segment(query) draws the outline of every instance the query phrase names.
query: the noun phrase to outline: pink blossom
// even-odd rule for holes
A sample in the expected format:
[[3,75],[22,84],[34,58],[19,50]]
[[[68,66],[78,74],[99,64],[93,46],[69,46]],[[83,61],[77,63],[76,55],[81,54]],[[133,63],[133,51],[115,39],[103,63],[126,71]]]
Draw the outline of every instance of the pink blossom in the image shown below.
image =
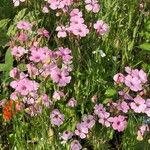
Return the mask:
[[138,92],[136,91],[141,91],[142,89],[141,81],[136,77],[132,77],[131,75],[127,75],[125,78],[125,85],[127,86],[133,91]]
[[13,92],[12,94],[11,92],[10,99],[11,99],[15,101],[16,100],[18,100],[18,93],[17,92]]
[[60,38],[62,37],[63,38],[67,36],[67,31],[66,33],[67,30],[65,26],[57,26],[56,31],[58,31],[57,37]]
[[37,33],[39,34],[37,35],[43,36],[49,38],[49,33],[46,29],[42,28],[41,28],[39,29],[38,29]]
[[86,123],[82,122],[80,123],[78,123],[76,127],[77,129],[75,131],[76,136],[77,135],[82,139],[86,138],[86,136],[88,133],[88,129]]
[[110,127],[111,123],[110,125],[109,116],[110,118],[110,113],[106,112],[101,112],[99,115],[99,123],[100,123],[105,126],[108,127]]
[[16,68],[14,68],[11,70],[9,75],[11,76],[9,77],[15,78],[16,78],[16,79],[20,77],[20,70],[19,69],[15,67]]
[[20,33],[18,37],[18,40],[22,42],[23,42],[27,41],[28,37],[27,34],[23,33]]
[[16,56],[14,57],[19,58],[23,56],[26,52],[26,50],[22,47],[21,46],[17,47],[16,46],[12,48],[12,52],[11,52],[13,56]]
[[48,7],[46,6],[44,6],[42,10],[43,13],[48,13],[49,11]]
[[71,79],[71,75],[70,77],[69,74],[67,70],[60,70],[60,69],[56,67],[57,68],[53,68],[51,72],[51,77],[54,82],[58,84],[58,86],[66,86],[69,82],[70,84]]
[[64,115],[60,113],[61,112],[57,109],[55,109],[51,112],[50,116],[51,122],[53,125],[60,126],[62,123],[63,125],[64,119]]
[[34,105],[32,105],[28,107],[25,111],[32,117],[37,116],[39,113],[40,115],[42,111],[42,107],[40,105],[36,104]]
[[16,7],[20,5],[20,2],[25,2],[25,0],[13,0],[14,6]]
[[38,83],[37,83],[34,81],[30,80],[26,78],[24,78],[16,81],[12,81],[10,84],[11,87],[15,89],[15,91],[19,93],[24,96],[29,94],[29,93],[33,91],[37,91],[38,87],[39,87]]
[[132,102],[130,103],[131,109],[132,109],[137,113],[143,113],[146,107],[145,101],[142,97],[138,96],[134,98],[134,102]]
[[146,116],[149,116],[150,118],[150,99],[147,99],[146,102],[146,107],[144,112],[148,115]]
[[77,101],[73,98],[72,98],[68,101],[67,106],[72,107],[76,107],[77,105]]
[[127,73],[131,75],[132,71],[132,69],[131,68],[127,66],[128,67],[125,67],[126,74]]
[[102,20],[98,20],[94,25],[94,29],[96,29],[97,33],[101,35],[102,35],[106,34],[109,30],[109,26],[103,21]]
[[78,150],[82,149],[82,147],[78,140],[75,140],[71,142],[71,150]]
[[79,24],[71,26],[70,25],[70,29],[69,30],[75,35],[81,37],[85,37],[89,32],[89,30],[85,24]]
[[79,16],[77,17],[82,18],[82,16],[83,16],[81,11],[78,9],[73,9],[70,13],[70,17],[74,17]]
[[146,83],[147,81],[147,74],[141,69],[138,74],[139,77],[142,83]]
[[49,7],[53,10],[59,9],[66,10],[66,8],[72,4],[73,2],[73,0],[48,0],[49,5],[50,3]]
[[97,95],[93,95],[91,99],[92,103],[96,103],[98,98]]
[[118,94],[124,98],[126,100],[133,100],[133,99],[129,94],[124,92],[125,91],[119,91]]
[[64,65],[65,64],[71,64],[72,63],[72,59],[73,57],[71,55],[71,50],[69,48],[65,48],[61,47],[57,49],[59,50],[57,53],[58,55],[62,57]]
[[34,64],[30,63],[31,64],[27,64],[27,67],[28,73],[30,77],[34,77],[38,75],[39,75],[39,71],[38,70]]
[[149,126],[146,124],[142,124],[144,125],[140,126],[138,131],[137,132],[137,140],[141,141],[142,139],[143,141],[143,137],[145,133],[145,132],[149,132]]
[[42,97],[42,104],[47,107],[49,107],[53,104],[52,103],[49,98],[47,94],[43,94]]
[[112,123],[112,125],[113,129],[119,131],[117,132],[121,132],[124,131],[127,125],[127,121],[126,121],[124,116],[119,115],[118,117],[112,117],[109,119]]
[[86,5],[85,8],[89,11],[91,11],[95,13],[99,12],[100,8],[100,5],[99,5],[97,0],[85,0]]
[[91,129],[95,124],[95,120],[93,116],[91,115],[87,115],[83,116],[83,119],[82,119],[88,129]]
[[125,113],[127,113],[130,108],[129,108],[128,104],[124,101],[123,101],[119,103],[118,102],[117,109]]
[[53,98],[55,101],[59,100],[65,96],[63,92],[59,91],[55,91],[53,94]]
[[17,23],[17,28],[20,29],[27,30],[31,30],[32,26],[33,25],[26,21],[21,21]]
[[120,73],[119,73],[115,75],[114,76],[113,78],[114,80],[117,84],[122,83],[124,83],[124,75]]
[[41,62],[45,63],[49,58],[50,60],[50,55],[49,57],[50,52],[48,48],[49,47],[44,47],[42,48],[32,48],[30,49],[31,53],[31,56],[29,58],[30,60],[37,63]]
[[102,104],[96,104],[94,107],[94,113],[97,115],[101,114],[100,113],[105,111],[105,109]]
[[72,138],[73,134],[71,131],[65,131],[61,134],[60,138],[65,141],[67,141]]

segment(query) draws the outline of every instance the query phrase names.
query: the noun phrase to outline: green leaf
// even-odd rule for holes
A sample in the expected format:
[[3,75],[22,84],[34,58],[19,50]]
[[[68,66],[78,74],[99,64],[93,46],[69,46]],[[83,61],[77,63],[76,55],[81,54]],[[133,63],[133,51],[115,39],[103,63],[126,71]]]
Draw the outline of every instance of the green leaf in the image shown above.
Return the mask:
[[111,97],[115,96],[117,92],[116,93],[116,89],[112,88],[108,88],[105,93],[106,98],[107,97]]
[[3,72],[7,70],[7,68],[6,64],[0,64],[0,71]]
[[140,45],[139,48],[140,48],[144,50],[150,51],[150,43],[144,43]]
[[19,70],[24,71],[28,70],[27,69],[26,64],[22,64],[24,63],[18,65]]
[[2,30],[6,29],[7,24],[9,23],[10,19],[4,19],[0,20],[0,30]]
[[26,13],[26,10],[28,9],[25,8],[20,11],[19,12],[16,16],[15,15],[14,22],[18,23],[17,22],[23,19]]
[[10,71],[12,69],[13,65],[13,61],[14,61],[13,57],[11,53],[11,51],[12,50],[8,49],[5,55],[5,63],[7,67],[7,71]]

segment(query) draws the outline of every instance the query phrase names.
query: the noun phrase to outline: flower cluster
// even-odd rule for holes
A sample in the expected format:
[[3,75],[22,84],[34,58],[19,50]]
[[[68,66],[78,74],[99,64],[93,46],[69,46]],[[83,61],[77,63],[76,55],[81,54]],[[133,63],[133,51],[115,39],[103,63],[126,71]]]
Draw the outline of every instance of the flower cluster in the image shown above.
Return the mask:
[[143,137],[145,133],[150,131],[149,126],[146,124],[142,124],[144,125],[140,126],[138,131],[137,132],[137,140],[142,141],[143,139]]
[[95,120],[93,116],[91,115],[85,115],[82,120],[82,122],[77,124],[75,132],[76,136],[77,135],[82,139],[86,138],[86,137],[88,133],[90,128],[91,129],[95,124]]
[[122,83],[124,83],[128,88],[129,86],[130,90],[137,92],[142,90],[143,89],[143,85],[147,82],[147,76],[145,72],[141,69],[142,70],[134,69],[129,68],[131,67],[126,67],[125,70],[127,74],[126,75],[125,77],[123,74],[119,73],[114,76],[114,80],[117,84]]
[[57,27],[56,30],[57,32],[58,30],[58,35],[57,33],[58,38],[62,37],[62,38],[67,36],[67,33],[71,34],[71,33],[76,36],[83,37],[84,37],[89,33],[89,29],[87,27],[84,23],[83,15],[81,11],[78,9],[73,9],[70,13],[70,21],[69,26],[67,25],[66,27],[62,25]]
[[48,13],[49,12],[49,8],[51,8],[53,10],[63,10],[64,12],[68,10],[69,6],[71,6],[73,4],[73,0],[48,0],[44,7],[43,8],[43,12]]
[[[15,37],[12,38],[11,45],[11,52],[17,62],[21,63],[24,66],[22,70],[19,65],[13,68],[10,72],[10,77],[14,79],[9,85],[15,90],[11,95],[11,99],[15,101],[19,101],[25,104],[26,108],[25,107],[26,112],[32,116],[34,116],[42,112],[42,106],[49,107],[53,104],[49,96],[45,92],[43,85],[44,79],[47,82],[53,82],[57,86],[61,88],[65,86],[71,82],[71,78],[70,73],[72,70],[72,57],[70,48],[58,47],[55,51],[51,50],[46,46],[41,46],[41,40],[45,40],[49,38],[49,33],[45,28],[37,29],[33,29],[33,24],[23,20],[18,22],[16,26],[18,30]],[[64,95],[63,92],[55,90],[52,99],[54,102],[61,99]],[[57,125],[61,124],[61,122],[54,121],[55,116],[58,112],[54,109],[51,114],[51,118],[52,124]],[[57,121],[57,116],[56,119]]]
[[13,0],[13,3],[15,7],[19,6],[21,2],[25,2],[25,0]]
[[100,9],[100,5],[99,5],[97,0],[85,0],[85,5],[86,3],[85,7],[87,11],[91,11],[95,13],[98,13]]
[[[137,78],[141,81],[142,91],[146,86],[147,88],[147,77],[146,73],[142,70],[135,69],[135,70],[128,67],[126,67],[125,70],[126,72],[126,76],[121,73],[116,74],[114,77],[115,84],[119,86],[120,88],[124,88],[123,90],[118,92],[119,98],[119,99],[114,102],[111,101],[107,103],[106,107],[102,104],[98,104],[97,101],[97,97],[95,94],[92,98],[91,101],[96,104],[94,107],[94,113],[92,114],[84,115],[81,122],[77,123],[76,128],[73,134],[77,136],[81,139],[88,137],[89,132],[93,127],[97,121],[103,126],[109,128],[111,128],[119,132],[123,132],[127,127],[128,123],[128,113],[141,113],[146,115],[149,116],[150,100],[150,99],[146,98],[146,94],[140,92],[139,90],[137,93],[128,86],[125,83],[126,77],[128,76],[129,72],[126,71],[130,69],[130,75]],[[147,124],[145,122],[145,124],[141,126],[137,132],[137,139],[139,140],[143,140],[143,137],[146,132],[149,132],[149,128]],[[81,149],[82,147],[78,140],[74,140],[71,143],[71,148],[72,150],[77,149]],[[134,97],[132,93],[132,91],[134,93]],[[74,141],[75,141],[76,144],[74,144]],[[120,84],[124,84],[125,85],[122,85]],[[125,91],[126,88],[126,93]]]

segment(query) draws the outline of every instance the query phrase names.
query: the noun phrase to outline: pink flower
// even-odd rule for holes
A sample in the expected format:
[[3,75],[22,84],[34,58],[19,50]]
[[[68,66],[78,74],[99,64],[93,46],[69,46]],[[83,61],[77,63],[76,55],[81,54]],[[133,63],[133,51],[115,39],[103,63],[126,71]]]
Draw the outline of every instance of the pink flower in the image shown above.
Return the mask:
[[31,30],[32,26],[33,25],[26,21],[21,21],[17,23],[17,28],[20,29],[27,30]]
[[96,29],[97,33],[101,35],[102,35],[106,34],[109,30],[109,26],[103,21],[102,20],[98,20],[94,25],[94,29]]
[[124,98],[126,100],[133,100],[133,99],[129,94],[124,92],[125,91],[119,91],[118,94]]
[[27,41],[28,37],[27,34],[23,33],[20,33],[19,37],[18,35],[18,40],[22,42],[23,42]]
[[77,17],[82,18],[82,16],[83,16],[81,11],[78,9],[73,9],[70,13],[70,17],[74,17],[79,16]]
[[79,123],[78,123],[76,127],[77,129],[75,131],[76,136],[77,135],[82,139],[86,138],[87,133],[88,135],[88,130],[87,125],[83,122]]
[[11,87],[15,89],[15,91],[19,93],[24,96],[28,95],[29,93],[33,91],[37,91],[38,87],[39,87],[38,83],[37,83],[34,81],[30,80],[26,78],[24,78],[16,81],[12,81],[10,84]]
[[62,139],[65,141],[67,141],[72,138],[73,134],[71,131],[64,131],[60,137]]
[[142,139],[143,141],[143,137],[145,133],[145,132],[149,132],[149,126],[146,124],[142,124],[144,125],[140,126],[138,131],[137,132],[137,140],[141,141]]
[[32,105],[28,107],[25,111],[32,117],[37,116],[39,113],[40,115],[42,111],[42,107],[40,105],[36,104],[34,105]]
[[48,0],[48,2],[50,5],[49,6],[52,10],[61,9],[64,11],[69,7],[67,6],[70,6],[73,2],[73,0]]
[[46,29],[42,28],[41,28],[39,29],[38,29],[37,33],[39,34],[37,35],[43,36],[49,38],[49,33]]
[[92,103],[96,103],[98,98],[97,95],[93,95],[91,99]]
[[34,64],[30,63],[31,64],[27,64],[27,67],[28,73],[30,77],[37,77],[35,76],[39,75],[39,71],[38,70]]
[[76,107],[77,105],[77,101],[73,98],[72,98],[68,101],[67,106],[72,107]]
[[9,75],[11,76],[9,77],[15,78],[19,78],[20,76],[20,70],[19,69],[15,67],[16,68],[14,68],[11,70]]
[[52,103],[49,98],[47,94],[43,94],[42,97],[42,104],[47,107],[49,107],[53,104]]
[[139,77],[142,83],[146,83],[147,81],[147,74],[141,69],[138,73],[138,77]]
[[110,120],[112,123],[112,125],[113,129],[119,131],[117,132],[121,132],[124,131],[127,125],[127,121],[126,121],[124,116],[119,115],[118,117],[114,117],[112,118],[111,116]]
[[110,127],[110,120],[109,122],[110,113],[106,112],[101,112],[99,115],[99,123],[100,123],[105,126],[108,127]]
[[147,99],[146,102],[146,107],[144,112],[148,115],[146,116],[149,116],[150,118],[150,99]]
[[91,11],[95,13],[99,12],[100,8],[100,5],[99,5],[97,0],[85,0],[86,5],[85,8],[89,11]]
[[63,38],[67,36],[66,30],[67,32],[67,30],[65,26],[58,26],[56,29],[56,31],[58,31],[57,37],[60,38],[62,37]]
[[20,5],[20,2],[25,2],[25,0],[13,0],[14,5],[15,7]]
[[115,75],[114,76],[113,78],[114,80],[117,84],[122,83],[124,83],[124,75],[120,73],[119,73]]
[[105,112],[105,109],[102,104],[96,104],[94,107],[94,112],[97,116],[98,115],[102,112]]
[[131,68],[127,66],[126,68],[125,66],[125,69],[126,73],[131,74],[132,73],[132,69]]
[[41,62],[45,63],[49,58],[50,60],[50,56],[49,55],[50,51],[49,51],[48,47],[44,47],[42,48],[32,48],[30,49],[31,53],[31,56],[29,58],[30,60],[37,63]]
[[64,119],[64,115],[60,113],[61,112],[57,109],[55,109],[51,112],[50,116],[51,122],[53,125],[60,126],[62,123],[63,125]]
[[11,99],[15,101],[16,100],[18,100],[18,93],[17,92],[13,92],[12,94],[11,92],[10,99]]
[[23,56],[26,52],[26,51],[23,47],[19,46],[20,47],[16,47],[12,48],[12,52],[11,52],[13,56],[16,56],[14,57],[19,58]]
[[136,77],[132,77],[131,75],[127,75],[125,78],[125,85],[127,86],[133,91],[138,92],[136,91],[141,91],[142,89],[141,81]]
[[80,143],[78,142],[80,141],[75,140],[71,142],[71,150],[78,150],[82,149],[82,147]]
[[65,64],[71,64],[72,63],[72,59],[73,57],[71,55],[71,50],[67,48],[65,48],[61,47],[57,49],[60,50],[56,53],[62,57],[64,65]]
[[85,115],[82,120],[83,120],[83,121],[88,129],[91,129],[95,124],[95,120],[93,116],[91,115]]
[[134,102],[132,102],[130,103],[131,109],[135,110],[134,111],[134,112],[139,113],[144,113],[144,111],[146,107],[145,101],[142,97],[138,96],[134,98]]
[[127,113],[130,108],[129,108],[128,104],[124,101],[120,102],[119,102],[117,106],[117,109],[125,113]]
[[53,94],[53,98],[55,101],[59,100],[65,96],[63,92],[59,91],[55,91]]
[[48,13],[49,11],[48,7],[46,6],[44,6],[42,10],[43,13]]
[[75,35],[81,37],[85,37],[89,32],[89,30],[85,24],[79,24],[71,26],[70,25],[70,29],[69,30]]
[[65,5],[64,6],[64,2],[63,4],[60,0],[48,0],[49,5],[50,3],[49,7],[54,10],[59,9],[63,9]]
[[60,87],[65,86],[69,83],[70,83],[71,79],[71,75],[70,77],[69,74],[67,70],[60,70],[60,69],[56,67],[57,68],[53,68],[50,74],[51,74],[51,77],[54,82],[58,84],[58,86],[62,86]]

